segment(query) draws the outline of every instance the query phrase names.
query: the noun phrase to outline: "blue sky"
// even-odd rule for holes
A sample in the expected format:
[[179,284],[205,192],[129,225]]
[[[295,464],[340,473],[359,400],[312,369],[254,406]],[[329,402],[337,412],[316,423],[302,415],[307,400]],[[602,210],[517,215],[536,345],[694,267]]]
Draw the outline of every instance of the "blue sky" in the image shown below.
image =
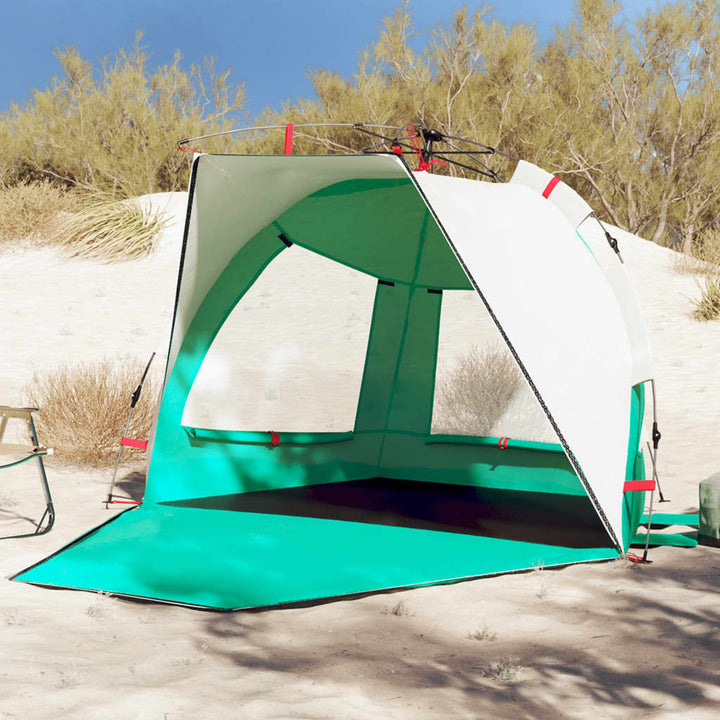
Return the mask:
[[[136,30],[142,30],[152,66],[170,62],[176,49],[182,53],[188,65],[210,55],[216,58],[219,69],[232,68],[232,79],[246,84],[249,112],[257,115],[267,104],[276,107],[285,99],[312,95],[312,88],[306,77],[309,68],[325,68],[349,75],[356,69],[358,54],[377,38],[383,16],[392,14],[397,4],[394,0],[234,0],[119,0],[2,0],[3,39],[0,45],[0,110],[7,109],[11,101],[24,103],[29,97],[31,88],[46,88],[59,66],[52,53],[56,47],[77,46],[84,58],[95,62],[122,47],[131,47]],[[535,23],[540,37],[548,37],[556,24],[565,24],[572,14],[573,0],[494,0],[495,14],[508,24],[517,21]],[[447,21],[461,4],[461,0],[410,0],[417,30],[422,34],[439,21]],[[623,9],[630,15],[657,4],[657,0],[623,0]],[[465,2],[471,11],[485,4],[475,0]]]

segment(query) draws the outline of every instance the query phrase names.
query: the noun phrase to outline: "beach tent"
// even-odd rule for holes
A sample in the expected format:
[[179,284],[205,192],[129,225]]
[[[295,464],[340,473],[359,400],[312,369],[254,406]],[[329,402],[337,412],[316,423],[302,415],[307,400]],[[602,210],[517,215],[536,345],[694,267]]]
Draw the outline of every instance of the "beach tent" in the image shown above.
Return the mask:
[[204,154],[194,160],[171,341],[161,401],[151,444],[147,486],[142,505],[121,514],[15,578],[23,581],[222,609],[255,607],[442,582],[534,567],[616,558],[628,549],[642,510],[644,468],[639,444],[644,405],[643,383],[652,376],[647,333],[619,254],[577,231],[592,222],[590,207],[565,184],[527,163],[520,163],[511,183],[492,183],[414,172],[395,154],[336,156],[241,156]]

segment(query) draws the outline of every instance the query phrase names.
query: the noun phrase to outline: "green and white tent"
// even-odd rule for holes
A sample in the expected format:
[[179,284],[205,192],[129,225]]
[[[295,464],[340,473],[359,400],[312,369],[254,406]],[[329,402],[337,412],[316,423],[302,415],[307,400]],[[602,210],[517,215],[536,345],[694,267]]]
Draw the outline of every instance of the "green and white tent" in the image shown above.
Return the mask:
[[640,519],[644,492],[624,491],[626,482],[645,478],[639,441],[644,409],[643,382],[653,377],[647,334],[635,295],[619,257],[589,232],[591,208],[567,186],[530,164],[520,162],[511,183],[497,184],[410,171],[402,158],[389,154],[338,156],[239,156],[206,154],[195,158],[167,370],[152,443],[146,492],[141,507],[124,512],[15,578],[21,581],[222,609],[268,606],[392,588],[430,584],[530,568],[613,558],[626,551]]

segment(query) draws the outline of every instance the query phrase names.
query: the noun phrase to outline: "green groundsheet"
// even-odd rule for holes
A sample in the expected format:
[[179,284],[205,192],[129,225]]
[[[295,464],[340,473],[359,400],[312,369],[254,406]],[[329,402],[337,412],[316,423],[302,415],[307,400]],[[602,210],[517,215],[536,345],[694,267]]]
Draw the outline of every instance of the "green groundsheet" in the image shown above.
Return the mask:
[[[201,506],[145,505],[122,514],[41,563],[19,574],[15,579],[36,584],[99,591],[217,609],[239,609],[293,603],[399,587],[416,586],[509,571],[618,557],[616,549],[601,547],[603,532],[591,527],[588,531],[589,548],[580,546],[577,533],[568,539],[569,547],[514,539],[523,532],[537,538],[549,524],[506,523],[514,528],[509,539],[503,530],[502,516],[512,506],[517,513],[517,499],[492,497],[493,506],[487,510],[489,536],[483,534],[482,517],[475,528],[464,519],[471,497],[452,495],[439,500],[434,489],[425,491],[426,505],[404,517],[406,526],[376,522],[383,518],[362,508],[345,508],[338,497],[302,502],[302,498],[287,498],[285,513],[272,512],[279,503],[260,503],[262,492],[184,502]],[[445,518],[424,516],[424,507],[446,507]],[[334,519],[349,514],[353,518],[368,517],[373,523]],[[440,530],[441,523],[459,514],[460,519]],[[530,508],[538,499],[529,497],[527,519],[531,521]],[[452,488],[451,492],[469,493],[477,490]],[[587,521],[594,523],[588,501]],[[382,498],[370,496],[369,505]],[[357,489],[367,496],[367,487]],[[398,506],[392,512],[397,520]]]

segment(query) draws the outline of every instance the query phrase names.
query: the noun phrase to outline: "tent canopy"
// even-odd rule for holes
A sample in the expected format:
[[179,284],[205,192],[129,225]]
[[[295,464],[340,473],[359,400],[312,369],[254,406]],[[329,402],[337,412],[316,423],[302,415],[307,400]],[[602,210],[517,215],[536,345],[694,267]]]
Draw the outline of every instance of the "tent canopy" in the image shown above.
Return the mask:
[[203,155],[195,160],[171,343],[143,505],[73,543],[62,553],[20,575],[18,579],[221,608],[249,607],[449,580],[523,568],[614,557],[625,548],[637,522],[640,492],[623,495],[623,481],[643,476],[639,439],[643,408],[642,387],[634,382],[635,357],[626,311],[598,261],[561,208],[521,182],[501,185],[411,172],[397,156],[252,157]]

